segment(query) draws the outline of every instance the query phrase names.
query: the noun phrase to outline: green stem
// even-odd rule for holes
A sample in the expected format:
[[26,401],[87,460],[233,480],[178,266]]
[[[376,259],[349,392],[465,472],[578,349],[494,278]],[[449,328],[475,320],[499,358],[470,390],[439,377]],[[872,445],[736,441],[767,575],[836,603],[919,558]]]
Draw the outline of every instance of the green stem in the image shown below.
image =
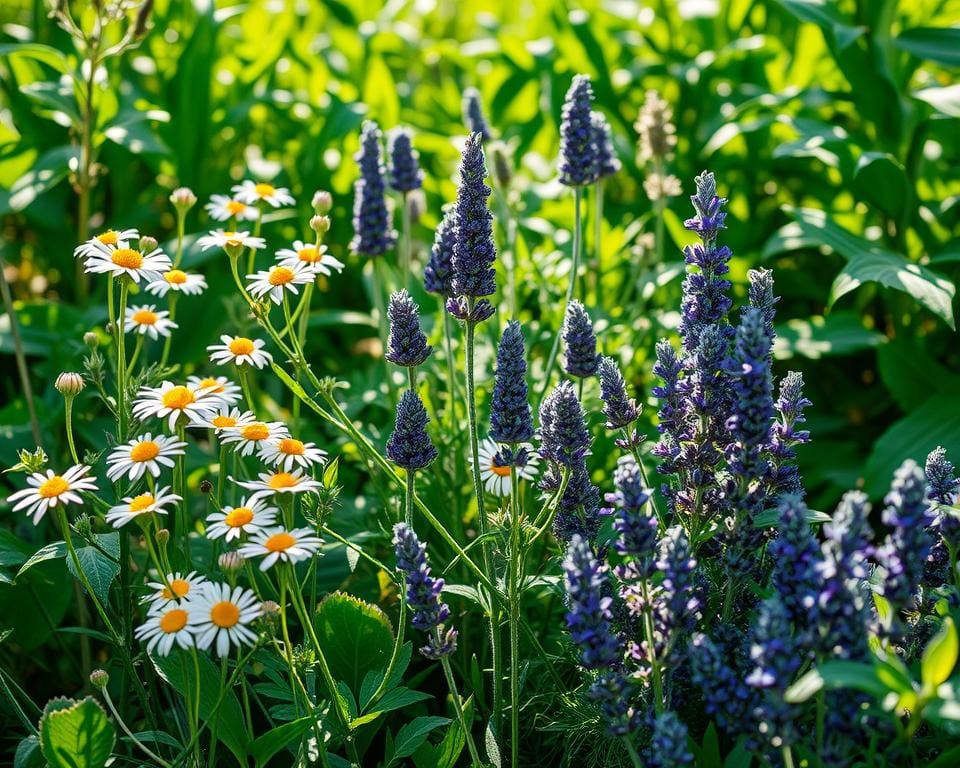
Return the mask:
[[[384,298],[384,292],[386,288],[386,281],[381,281],[379,260],[375,258],[370,260],[372,280],[371,285],[375,309],[377,313],[379,334],[382,345],[386,345],[389,334],[388,321]],[[385,372],[385,381],[387,389],[387,394],[392,406],[396,406],[396,394],[393,386],[392,371],[388,362],[385,357],[381,356]]]
[[0,278],[0,292],[9,322],[11,335],[21,387],[28,412],[33,439],[37,447],[42,447],[42,440],[40,426],[35,406],[19,324],[15,314],[11,292],[6,277],[3,260],[0,258],[0,270],[3,274]]
[[256,407],[248,379],[249,371],[247,365],[238,365],[237,368],[241,386],[246,404],[248,408],[252,413],[256,413]]
[[664,700],[660,666],[656,656],[654,625],[647,578],[643,578],[641,582],[641,594],[644,606],[643,616],[646,639],[652,676],[654,696],[654,708],[657,715],[663,712],[665,704]]
[[449,313],[441,306],[444,327],[443,331],[447,366],[447,412],[451,434],[455,433],[457,424],[456,409],[456,372],[452,344],[452,326]]
[[65,428],[69,448],[72,459],[75,464],[80,463],[74,441],[72,422],[72,415],[74,396],[69,395],[64,397],[65,407]]
[[511,468],[511,532],[509,558],[510,556],[508,582],[510,617],[509,626],[510,658],[511,731],[511,765],[515,768],[519,767],[519,707],[520,703],[519,668],[520,659],[519,653],[520,605],[519,585],[522,573],[522,554],[520,550],[520,508],[518,471],[515,466]]
[[409,193],[405,192],[402,195],[402,239],[399,268],[401,272],[400,281],[401,287],[407,287],[411,273],[412,257],[412,236],[411,229],[412,225],[410,213],[409,197]]
[[[171,322],[175,322],[177,302],[180,295],[175,291],[171,291],[168,302],[169,318]],[[159,365],[162,368],[166,366],[168,361],[171,348],[173,333],[166,337]]]
[[604,180],[601,176],[595,184],[595,198],[594,215],[595,221],[594,246],[596,262],[595,273],[595,300],[597,306],[603,307],[603,289],[604,265],[602,243],[602,231],[604,200]]
[[129,288],[129,280],[125,277],[121,279],[118,317],[115,324],[117,351],[117,406],[118,440],[122,442],[126,437],[126,372],[124,324],[126,307]]
[[407,526],[413,528],[413,501],[415,493],[415,471],[411,470],[407,470],[406,482],[405,505],[405,522]]
[[629,734],[622,736],[622,739],[632,764],[636,768],[644,768],[644,764],[633,743],[631,736]]
[[[186,212],[177,207],[177,244],[175,258],[173,262],[173,268],[178,269],[182,260],[184,252],[185,220]],[[171,301],[176,295],[175,291],[171,296]]]
[[[190,559],[189,523],[186,494],[185,467],[185,453],[177,456],[175,467],[176,471],[174,477],[175,484],[174,493],[182,498],[177,506],[178,529],[183,541],[184,552],[188,560]],[[181,419],[176,425],[178,441],[185,442],[185,428]]]
[[[441,657],[441,663],[457,717],[465,736],[467,746],[472,762],[472,768],[479,768],[485,764],[481,759],[472,735],[471,729],[466,719],[448,656]],[[434,633],[438,648],[440,643],[439,630],[435,628]]]
[[[125,374],[126,379],[129,379],[132,373],[142,349],[144,342],[144,334],[139,333],[138,332],[134,351],[126,367]],[[172,335],[167,337],[171,339]]]
[[116,721],[132,743],[153,761],[163,768],[171,768],[171,764],[161,758],[142,743],[129,728],[117,710],[107,688],[107,686],[101,689],[102,695],[107,706]]
[[792,751],[789,745],[784,745],[782,748],[782,753],[784,765],[784,768],[794,768],[794,762],[793,758]]
[[[256,248],[250,247],[247,260],[247,274],[253,274],[255,269]],[[263,214],[262,204],[258,210],[258,217],[255,223],[253,235],[254,237],[258,237],[261,231]]]

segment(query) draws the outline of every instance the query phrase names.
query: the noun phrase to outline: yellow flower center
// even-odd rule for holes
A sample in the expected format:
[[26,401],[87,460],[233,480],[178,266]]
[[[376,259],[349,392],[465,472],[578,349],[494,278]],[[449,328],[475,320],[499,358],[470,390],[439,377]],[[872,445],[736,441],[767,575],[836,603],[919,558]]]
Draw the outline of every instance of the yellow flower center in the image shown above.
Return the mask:
[[231,602],[227,601],[221,601],[212,606],[210,613],[210,618],[213,624],[219,627],[228,628],[235,626],[239,622],[240,614],[239,608]]
[[128,269],[138,269],[142,266],[143,260],[142,254],[138,251],[130,248],[119,248],[111,253],[111,260],[118,266]]
[[154,325],[158,318],[156,312],[143,308],[134,312],[131,317],[134,323],[142,325]]
[[315,263],[321,259],[321,255],[318,249],[314,246],[307,246],[297,251],[298,260],[309,263]]
[[295,274],[289,267],[279,266],[273,268],[270,272],[268,278],[269,283],[274,286],[281,286],[289,283],[294,280]]
[[250,523],[254,517],[254,513],[252,509],[245,507],[238,507],[227,513],[224,519],[224,523],[230,527],[239,528]]
[[295,487],[298,483],[298,479],[291,474],[284,472],[279,472],[270,477],[267,483],[272,489],[281,489]]
[[255,349],[253,342],[249,338],[241,337],[237,337],[232,340],[228,346],[230,352],[236,356],[251,354]]
[[199,389],[207,390],[208,393],[221,393],[225,391],[225,388],[217,379],[210,377],[201,380],[198,385]]
[[301,441],[291,438],[284,438],[279,441],[278,448],[280,452],[289,455],[295,455],[300,456],[304,455],[305,447]]
[[167,634],[178,632],[186,626],[188,617],[187,611],[178,608],[166,612],[161,618],[159,622],[160,629]]
[[70,489],[69,482],[59,475],[55,475],[41,484],[38,489],[38,495],[42,498],[47,499],[57,497]]
[[170,285],[181,285],[187,282],[187,274],[183,271],[178,269],[174,269],[164,273],[164,278]]
[[231,427],[236,426],[237,420],[232,417],[224,415],[215,416],[212,421],[213,426],[217,428]]
[[155,497],[149,493],[144,493],[133,498],[129,504],[129,510],[131,514],[135,514],[140,513],[147,509],[155,503]]
[[278,552],[283,552],[295,545],[296,539],[290,533],[284,532],[280,532],[271,536],[264,542],[264,546],[268,551],[273,553]]
[[241,435],[244,439],[252,441],[260,441],[269,437],[270,433],[269,427],[265,424],[261,422],[257,422],[241,428]]
[[227,245],[232,246],[238,246],[242,245],[242,241],[237,232],[233,231],[225,232],[222,233]]
[[230,214],[235,216],[241,213],[246,210],[247,206],[245,203],[235,200],[231,200],[227,202],[225,207]]
[[108,230],[97,236],[96,239],[101,243],[107,245],[116,245],[118,242],[119,233],[113,230]]
[[144,440],[133,446],[130,451],[130,460],[137,462],[144,462],[149,461],[157,457],[160,452],[160,448],[158,444],[151,440]]
[[254,188],[257,195],[262,198],[269,197],[275,194],[275,187],[266,183],[257,183]]
[[163,598],[168,600],[176,598],[182,598],[188,594],[190,590],[190,586],[189,582],[183,579],[175,579],[170,581],[169,586],[162,588],[162,594]]
[[510,476],[511,472],[511,466],[499,466],[495,464],[491,464],[490,469],[495,475],[502,477],[506,477]]
[[172,388],[162,395],[162,403],[164,407],[176,410],[182,410],[191,404],[195,402],[195,397],[192,391],[184,385],[177,385]]

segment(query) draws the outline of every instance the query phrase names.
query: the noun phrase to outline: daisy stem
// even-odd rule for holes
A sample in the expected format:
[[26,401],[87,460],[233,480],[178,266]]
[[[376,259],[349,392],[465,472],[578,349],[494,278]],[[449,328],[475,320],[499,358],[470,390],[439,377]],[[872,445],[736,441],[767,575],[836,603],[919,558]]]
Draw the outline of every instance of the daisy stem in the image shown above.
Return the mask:
[[222,443],[219,449],[218,466],[217,501],[220,506],[225,505],[226,501],[223,495],[226,476],[226,467],[228,447]]
[[406,474],[405,512],[405,522],[407,526],[413,528],[413,500],[415,493],[415,471],[408,470]]
[[110,695],[108,687],[104,686],[101,691],[104,700],[108,708],[119,725],[126,735],[133,743],[137,747],[153,761],[162,768],[171,768],[171,764],[161,758],[142,743],[129,728],[118,712],[114,703]]
[[443,308],[441,308],[444,326],[444,339],[447,362],[447,375],[448,379],[447,384],[447,412],[451,432],[456,432],[456,379],[455,360],[453,355],[452,342],[452,328],[449,313]]
[[[213,768],[217,765],[215,757],[218,740],[217,736],[220,719],[216,717],[210,730],[210,743],[207,764],[209,768]],[[220,686],[220,690],[223,690],[226,684],[228,665],[228,656],[221,657]]]
[[[190,685],[189,674],[185,665],[183,669],[184,683],[183,694],[187,711],[188,728],[194,752],[194,764],[199,768],[201,760],[200,755],[200,744],[197,738],[199,717],[198,713],[199,707],[199,684],[200,680],[198,659],[196,647],[192,646],[190,650],[195,672],[196,688]],[[196,703],[194,699],[194,692],[196,692]]]
[[80,463],[74,441],[72,422],[72,416],[74,396],[65,396],[64,400],[65,406],[65,426],[67,439],[70,452],[73,461],[76,465]]
[[519,767],[519,708],[520,700],[519,667],[520,594],[519,589],[522,570],[522,553],[520,549],[520,516],[519,479],[518,466],[510,466],[511,492],[511,531],[509,557],[510,557],[508,581],[510,618],[509,625],[510,655],[511,736],[511,766],[515,768]]
[[[171,348],[173,333],[171,332],[165,340],[159,366],[162,368],[166,366],[168,361]],[[175,322],[177,301],[179,297],[176,291],[171,291],[169,295],[168,305],[169,311],[169,318],[171,322]]]
[[[467,723],[463,707],[452,670],[451,664],[448,656],[443,656],[440,660],[451,696],[457,717],[465,736],[467,746],[471,759],[471,768],[478,768],[484,764],[479,755],[469,724]],[[441,647],[441,641],[439,635],[439,629],[433,629],[436,646]]]
[[177,206],[177,245],[175,257],[173,264],[173,268],[178,269],[182,261],[184,250],[185,225],[186,211]]
[[123,441],[126,436],[126,409],[125,404],[126,384],[125,334],[123,325],[129,288],[129,280],[121,277],[118,319],[115,326],[117,345],[117,407],[118,441]]
[[138,333],[134,351],[126,367],[125,376],[128,380],[129,379],[141,352],[144,342],[144,334]]
[[[247,274],[253,274],[255,269],[256,248],[250,246],[247,262]],[[258,209],[258,216],[254,226],[253,237],[259,237],[262,225],[263,210],[260,206]]]
[[[570,276],[563,311],[562,318],[566,317],[567,308],[577,292],[577,282],[582,246],[582,237],[581,204],[583,191],[581,187],[574,187],[575,214],[574,219],[574,231],[572,261]],[[540,395],[541,401],[549,386],[558,351],[561,334],[559,328],[554,336],[553,343],[543,375],[544,380]]]
[[[297,343],[303,364],[307,365],[304,352],[310,312],[310,303],[315,283],[311,282],[305,286],[302,297],[291,321],[297,325]],[[295,427],[299,427],[301,404],[299,398],[294,398],[292,410],[293,414],[293,422]],[[301,374],[298,367],[296,374],[297,383],[300,383]]]
[[[189,562],[190,556],[189,527],[185,489],[186,485],[185,478],[185,452],[177,455],[176,464],[176,471],[174,476],[175,486],[174,492],[181,499],[177,506],[177,523],[178,531],[183,539],[184,552]],[[177,431],[178,441],[185,443],[185,428],[181,419],[177,424]]]
[[250,411],[255,413],[256,408],[248,379],[248,372],[246,366],[238,365],[237,368],[241,386],[247,406]]

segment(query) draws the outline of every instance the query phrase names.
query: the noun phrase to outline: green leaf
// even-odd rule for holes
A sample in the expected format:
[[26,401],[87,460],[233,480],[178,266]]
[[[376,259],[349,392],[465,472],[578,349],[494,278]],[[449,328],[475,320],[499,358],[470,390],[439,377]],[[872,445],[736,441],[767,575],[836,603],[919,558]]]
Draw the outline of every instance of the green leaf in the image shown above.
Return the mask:
[[958,640],[956,628],[952,618],[946,617],[940,630],[927,644],[923,652],[921,663],[921,679],[924,685],[934,689],[949,678],[956,664],[958,655]]
[[784,211],[795,219],[795,226],[781,228],[763,249],[763,258],[767,258],[778,253],[816,246],[826,246],[845,259],[851,259],[864,253],[890,253],[871,242],[855,235],[839,225],[824,211],[818,209],[784,206]]
[[385,694],[377,703],[375,707],[375,711],[382,712],[389,712],[409,705],[417,702],[432,698],[431,695],[420,691],[412,690],[405,687],[398,687]]
[[314,621],[319,639],[324,648],[334,678],[345,682],[355,694],[361,690],[363,680],[369,671],[387,667],[394,640],[391,622],[380,608],[343,593],[337,592],[325,598],[319,605]]
[[0,204],[0,213],[5,208],[15,212],[25,209],[40,195],[58,184],[65,179],[71,169],[79,160],[79,149],[70,145],[49,150],[36,161],[28,172],[15,181],[10,190],[9,199],[5,206]]
[[25,542],[11,531],[4,529],[0,529],[0,566],[21,566],[31,555],[31,546]]
[[484,744],[487,757],[491,764],[496,768],[501,768],[502,764],[502,760],[496,736],[493,729],[492,721],[488,721],[484,736]]
[[877,672],[873,664],[836,660],[827,662],[809,671],[786,690],[784,697],[788,703],[802,703],[823,689],[833,689],[852,688],[869,694],[878,699],[889,692],[890,688],[879,679]]
[[0,45],[0,56],[13,56],[29,58],[52,67],[62,73],[67,73],[70,68],[68,60],[65,54],[53,47],[34,43],[14,43]]
[[[777,526],[779,519],[779,513],[777,509],[765,510],[754,518],[754,527],[761,528],[769,528]],[[823,512],[807,509],[804,516],[808,523],[820,524],[832,521],[831,516]]]
[[866,31],[861,27],[855,27],[845,23],[838,11],[836,0],[778,0],[784,7],[799,20],[813,23],[820,27],[824,34],[836,41],[837,46],[841,49],[847,48]]
[[313,718],[307,716],[279,726],[272,729],[263,734],[249,744],[249,754],[253,757],[257,767],[263,766],[276,754],[299,739],[302,735],[312,728],[314,724]]
[[449,723],[451,719],[438,716],[426,716],[415,718],[401,728],[396,737],[391,762],[412,755],[427,738],[432,731]]
[[19,742],[14,757],[13,768],[42,768],[46,764],[43,758],[38,738],[34,735],[30,735]]
[[[112,559],[93,546],[85,546],[76,550],[81,569],[89,581],[91,586],[102,603],[106,605],[109,601],[109,589],[112,582],[119,574],[120,568],[118,561],[120,554],[119,532],[105,534],[97,534],[96,539],[101,548],[117,560]],[[73,559],[68,557],[66,561],[68,569],[74,576],[78,577]]]
[[16,576],[18,578],[25,574],[28,570],[41,563],[51,560],[65,557],[67,553],[65,541],[58,541],[46,545],[42,547],[29,557],[19,570]]
[[865,282],[874,282],[907,293],[945,321],[952,329],[956,329],[952,305],[956,287],[952,282],[926,267],[908,261],[902,256],[891,253],[864,253],[852,258],[834,280],[828,301],[830,306],[843,296],[859,287]]
[[923,346],[915,340],[897,338],[879,347],[877,354],[878,371],[884,384],[904,413],[908,413],[921,405],[933,395],[944,393],[960,394],[960,376],[952,372],[925,352]]
[[832,355],[843,355],[873,347],[882,346],[887,338],[877,331],[865,327],[859,313],[838,310],[826,316],[815,316],[804,319],[794,319],[777,326],[773,353],[778,360],[785,360],[798,357],[814,359]]
[[947,86],[926,88],[912,93],[914,98],[923,101],[945,115],[956,118],[960,118],[960,83]]
[[711,721],[703,737],[702,744],[698,747],[696,756],[696,765],[700,768],[722,768],[722,763],[719,740],[714,723]]
[[[232,690],[226,691],[215,715],[214,708],[221,695],[220,671],[206,654],[198,654],[200,700],[199,705],[200,719],[205,720],[216,716],[218,723],[217,737],[235,756],[241,765],[246,765],[247,750],[250,743],[239,701]],[[196,690],[197,681],[191,652],[176,648],[169,656],[150,655],[151,660],[158,673],[174,690],[183,691],[186,686],[191,686],[190,690]]]
[[960,67],[960,28],[928,27],[907,29],[891,41],[899,48],[910,53],[918,58],[933,61],[951,67]]
[[116,739],[115,728],[105,712],[93,698],[88,697],[78,701],[67,699],[52,699],[45,707],[40,723],[40,744],[43,756],[51,768],[103,768],[110,757]]
[[859,198],[877,207],[890,218],[897,218],[902,215],[909,192],[909,183],[902,165],[890,154],[879,152],[864,152],[859,158],[855,169],[853,181],[853,190]]

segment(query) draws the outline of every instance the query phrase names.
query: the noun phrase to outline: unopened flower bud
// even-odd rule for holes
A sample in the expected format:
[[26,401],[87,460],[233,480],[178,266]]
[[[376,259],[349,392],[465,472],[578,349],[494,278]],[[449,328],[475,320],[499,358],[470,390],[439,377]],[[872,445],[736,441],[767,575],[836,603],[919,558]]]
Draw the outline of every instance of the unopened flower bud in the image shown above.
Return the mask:
[[55,382],[55,388],[66,398],[72,398],[78,395],[84,389],[85,385],[83,378],[79,373],[71,372],[61,372],[58,376]]
[[83,538],[90,538],[93,533],[92,523],[90,518],[87,514],[82,514],[74,521],[74,527],[77,533]]
[[272,600],[262,602],[261,609],[262,616],[267,617],[278,614],[280,611],[280,607],[278,603]]
[[43,449],[38,447],[34,452],[24,449],[18,450],[19,463],[8,471],[23,471],[33,473],[42,471],[46,466],[48,459]]
[[104,669],[97,669],[92,671],[89,677],[90,682],[96,689],[105,689],[109,682],[109,675]]
[[168,529],[162,528],[157,531],[156,535],[156,539],[157,543],[161,546],[166,546],[170,539],[170,533]]
[[139,248],[142,253],[151,253],[152,251],[156,250],[159,244],[156,238],[149,236],[142,236],[139,241]]
[[94,349],[99,346],[99,338],[97,334],[93,331],[87,331],[83,336],[83,342],[88,348]]
[[332,208],[333,201],[331,193],[325,190],[319,190],[313,194],[312,205],[317,214],[327,214]]
[[242,556],[236,551],[230,551],[222,553],[218,559],[218,563],[221,570],[226,573],[239,571],[243,568],[244,560]]
[[114,326],[113,322],[107,322],[104,326],[104,332],[111,336],[114,334]]
[[174,190],[171,194],[169,200],[180,213],[185,213],[196,204],[197,198],[193,191],[187,187],[181,187]]
[[213,488],[213,484],[209,480],[205,479],[201,481],[199,488],[202,494],[208,494],[212,492]]
[[325,215],[316,215],[310,218],[309,227],[318,234],[322,235],[329,231],[331,223],[329,217]]

